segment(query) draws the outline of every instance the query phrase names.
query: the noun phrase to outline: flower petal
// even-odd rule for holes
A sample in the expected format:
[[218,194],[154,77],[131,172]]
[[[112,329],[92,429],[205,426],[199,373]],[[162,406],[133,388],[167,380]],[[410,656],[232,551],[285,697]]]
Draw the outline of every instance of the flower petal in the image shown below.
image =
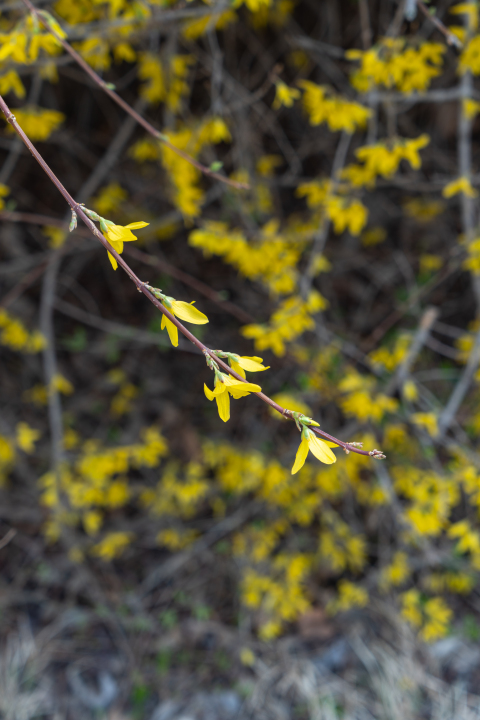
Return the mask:
[[107,236],[110,241],[124,241],[135,240],[137,239],[130,230],[122,226],[114,225],[108,225]]
[[205,383],[204,384],[204,393],[208,400],[212,401],[215,399],[215,395],[214,392],[211,391]]
[[108,256],[114,270],[116,270],[118,266],[117,260],[108,252]]
[[247,396],[250,393],[261,392],[261,387],[258,385],[250,383],[241,383],[236,384],[226,384],[228,392],[236,399]]
[[243,357],[243,356],[239,358],[238,363],[243,369],[250,372],[254,372],[263,371],[270,368],[262,365],[262,358],[252,357]]
[[149,225],[150,224],[142,221],[130,223],[129,224],[125,226],[125,228],[130,229],[139,229],[145,227]]
[[234,360],[231,358],[229,358],[229,363],[232,369],[238,374],[245,379],[246,377],[245,372],[241,366]]
[[216,397],[217,406],[220,418],[226,423],[230,418],[230,400],[227,392],[223,392]]
[[291,475],[296,474],[303,466],[305,462],[306,458],[308,454],[309,446],[308,440],[302,438],[299,448],[298,448],[294,464],[292,468]]
[[308,439],[308,446],[310,450],[315,457],[322,462],[326,464],[331,464],[336,462],[336,457],[332,451],[325,442],[319,439],[318,437],[310,435]]
[[172,303],[172,307],[174,314],[182,320],[194,324],[205,324],[209,322],[208,317],[201,312],[191,304],[181,301],[174,300]]
[[168,334],[171,342],[174,347],[178,347],[178,329],[169,319],[165,317],[165,322]]

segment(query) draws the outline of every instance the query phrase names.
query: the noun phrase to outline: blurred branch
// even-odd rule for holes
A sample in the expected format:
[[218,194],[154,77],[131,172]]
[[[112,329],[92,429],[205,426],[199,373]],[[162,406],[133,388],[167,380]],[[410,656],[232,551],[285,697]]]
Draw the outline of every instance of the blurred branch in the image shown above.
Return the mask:
[[441,414],[438,421],[439,434],[440,440],[444,436],[453,421],[458,410],[463,400],[467,393],[480,361],[480,330],[478,330],[475,337],[475,343],[469,355],[467,363],[460,379],[452,392],[445,408]]
[[425,344],[432,328],[439,314],[439,308],[431,307],[424,312],[420,321],[419,326],[408,351],[397,371],[385,390],[385,394],[389,395],[394,393],[397,388],[401,389],[408,376],[415,361],[422,348]]

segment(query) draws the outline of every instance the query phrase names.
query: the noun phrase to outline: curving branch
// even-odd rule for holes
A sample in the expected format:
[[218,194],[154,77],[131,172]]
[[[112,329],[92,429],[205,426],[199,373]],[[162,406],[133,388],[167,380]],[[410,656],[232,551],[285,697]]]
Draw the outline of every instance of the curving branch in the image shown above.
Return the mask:
[[[80,217],[90,231],[104,247],[116,260],[136,286],[137,290],[145,295],[148,300],[171,322],[177,327],[179,331],[207,357],[213,360],[226,372],[239,381],[247,382],[216,354],[193,335],[147,288],[147,283],[141,281],[123,258],[112,246],[107,239],[85,212],[81,204],[76,202],[40,154],[18,123],[2,96],[0,94],[0,109],[8,122],[26,146],[29,151],[42,168],[51,181],[55,185],[70,207],[73,213]],[[351,452],[380,459],[385,456],[378,450],[367,451],[356,447],[354,443],[347,443],[336,438],[316,427],[310,427],[316,434],[341,446],[347,453]],[[299,414],[284,408],[262,392],[253,393],[285,418],[293,419]]]

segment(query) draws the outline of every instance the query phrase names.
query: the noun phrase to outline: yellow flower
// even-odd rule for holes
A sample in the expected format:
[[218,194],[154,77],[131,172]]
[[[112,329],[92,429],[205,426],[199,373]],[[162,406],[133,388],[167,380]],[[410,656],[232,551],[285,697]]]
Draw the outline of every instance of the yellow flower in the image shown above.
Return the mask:
[[292,475],[297,473],[304,465],[309,450],[322,462],[326,464],[331,464],[336,462],[336,458],[330,447],[338,447],[333,443],[329,443],[318,438],[312,431],[305,427],[302,428],[302,439],[298,450],[296,456],[294,465],[292,469]]
[[19,422],[16,427],[16,438],[18,447],[28,454],[32,453],[35,448],[35,443],[41,435],[40,431],[30,427],[26,422]]
[[233,370],[242,377],[245,378],[245,370],[249,372],[257,372],[269,369],[269,366],[266,367],[262,365],[263,359],[255,356],[250,357],[246,356],[239,356],[232,353],[228,356],[229,363]]
[[436,415],[432,412],[428,413],[422,413],[419,412],[412,414],[411,419],[413,423],[422,428],[426,430],[431,437],[435,437],[438,433],[438,424]]
[[226,423],[230,417],[230,405],[229,394],[236,399],[246,396],[250,393],[254,393],[261,392],[261,387],[255,384],[241,382],[230,376],[220,372],[216,372],[215,377],[215,387],[212,392],[204,383],[204,389],[206,397],[211,401],[216,400],[220,418]]
[[286,107],[291,107],[296,99],[300,98],[300,92],[298,89],[292,88],[287,85],[281,81],[276,82],[276,94],[275,99],[273,105],[273,109],[279,109],[283,105]]
[[[123,252],[123,242],[135,241],[138,238],[130,231],[133,229],[137,229],[145,227],[149,224],[142,221],[131,223],[126,226],[115,225],[112,221],[104,221],[106,228],[105,233],[108,240],[119,255]],[[109,253],[109,258],[114,270],[116,270],[118,266],[116,259]]]
[[473,188],[471,184],[470,179],[464,176],[457,179],[449,183],[443,188],[442,195],[447,198],[451,197],[459,193],[463,193],[467,196],[473,198],[477,196],[478,192]]
[[[181,320],[194,324],[205,324],[209,322],[208,317],[192,305],[194,304],[182,301],[178,301],[172,298],[165,296],[166,300],[161,302],[170,312],[170,313]],[[167,328],[168,335],[174,347],[178,347],[178,329],[164,314],[162,317],[161,329]]]

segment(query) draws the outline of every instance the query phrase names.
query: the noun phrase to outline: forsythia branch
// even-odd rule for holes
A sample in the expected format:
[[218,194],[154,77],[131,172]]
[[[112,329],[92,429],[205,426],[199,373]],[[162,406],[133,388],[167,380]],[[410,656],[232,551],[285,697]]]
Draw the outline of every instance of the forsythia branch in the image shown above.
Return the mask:
[[[147,283],[141,281],[130,267],[88,216],[81,205],[76,202],[56,176],[19,125],[2,96],[0,94],[0,109],[9,123],[47,175],[62,195],[72,210],[72,229],[75,224],[76,216],[80,217],[87,227],[116,261],[120,265],[135,284],[138,291],[144,294],[157,309],[172,323],[176,326],[184,336],[220,367],[239,382],[248,384],[247,380],[240,375],[219,357],[215,352],[208,348],[189,331],[155,296],[149,289]],[[314,432],[324,438],[342,447],[346,453],[352,452],[382,460],[385,456],[378,450],[367,451],[356,447],[354,443],[347,443],[332,436],[316,427],[310,427]],[[253,393],[284,417],[288,419],[295,419],[296,414],[289,410],[284,408],[262,392]]]

